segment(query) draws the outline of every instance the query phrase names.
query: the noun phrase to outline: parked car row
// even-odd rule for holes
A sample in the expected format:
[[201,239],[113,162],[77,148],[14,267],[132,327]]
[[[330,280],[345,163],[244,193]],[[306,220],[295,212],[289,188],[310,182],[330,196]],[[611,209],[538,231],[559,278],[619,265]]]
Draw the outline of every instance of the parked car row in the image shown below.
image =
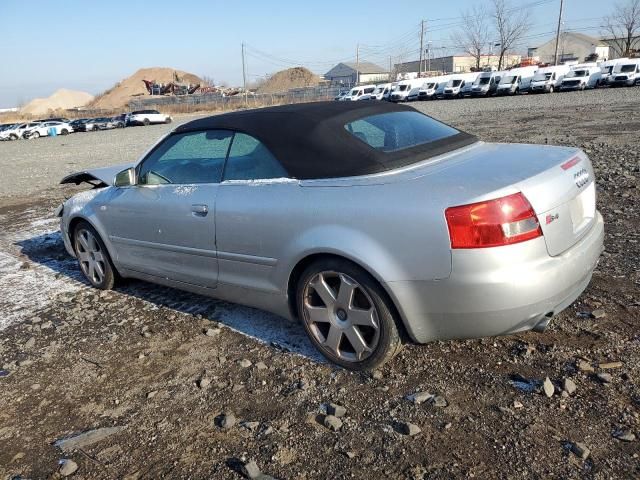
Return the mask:
[[551,93],[559,91],[582,90],[601,87],[632,86],[640,84],[640,59],[623,58],[597,63],[569,63],[561,65],[544,67],[532,66],[519,67],[504,71],[491,71],[457,74],[450,74],[426,78],[407,79],[392,83],[357,86],[348,91],[343,92],[334,100],[345,101],[382,100],[397,102],[421,100],[462,98],[468,96],[472,97],[506,95],[514,95],[526,93]]
[[0,140],[8,141],[22,139],[34,139],[46,136],[65,135],[76,132],[84,132],[104,130],[140,125],[144,126],[153,124],[172,123],[172,117],[154,110],[141,110],[110,117],[86,118],[71,120],[65,118],[52,118],[12,124],[0,125]]

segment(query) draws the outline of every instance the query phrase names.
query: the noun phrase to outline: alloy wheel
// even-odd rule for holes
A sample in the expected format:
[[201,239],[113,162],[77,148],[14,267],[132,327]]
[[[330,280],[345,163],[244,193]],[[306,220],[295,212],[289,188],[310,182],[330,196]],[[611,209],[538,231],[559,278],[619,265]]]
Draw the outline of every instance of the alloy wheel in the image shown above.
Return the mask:
[[361,362],[374,353],[380,339],[380,326],[377,309],[369,294],[356,280],[343,273],[331,271],[323,271],[312,276],[304,287],[303,298],[303,319],[309,331],[321,348],[341,360],[348,362]]
[[106,262],[105,257],[97,240],[93,234],[88,229],[80,229],[76,236],[76,252],[82,270],[86,277],[94,284],[101,284],[105,278]]

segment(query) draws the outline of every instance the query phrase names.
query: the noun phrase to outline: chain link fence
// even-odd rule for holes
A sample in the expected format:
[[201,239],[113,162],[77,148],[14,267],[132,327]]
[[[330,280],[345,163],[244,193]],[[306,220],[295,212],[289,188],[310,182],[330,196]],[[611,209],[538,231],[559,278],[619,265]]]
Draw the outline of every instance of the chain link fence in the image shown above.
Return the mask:
[[285,92],[273,93],[250,94],[246,96],[242,93],[231,96],[223,96],[219,94],[196,94],[180,96],[162,96],[146,97],[142,96],[131,100],[128,105],[131,110],[153,109],[161,109],[165,111],[185,113],[203,110],[234,110],[246,107],[259,107],[285,104],[332,100],[347,88],[343,86],[316,86],[292,89]]

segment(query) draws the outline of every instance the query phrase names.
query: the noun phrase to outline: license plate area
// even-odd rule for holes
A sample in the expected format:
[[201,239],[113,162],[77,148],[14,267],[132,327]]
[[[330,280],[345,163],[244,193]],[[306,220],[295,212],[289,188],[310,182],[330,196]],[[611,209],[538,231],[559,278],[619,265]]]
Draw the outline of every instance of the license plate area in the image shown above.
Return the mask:
[[595,182],[592,182],[586,189],[569,202],[569,208],[573,229],[574,235],[578,235],[589,226],[590,223],[594,220],[596,209],[595,203],[596,199],[595,190]]

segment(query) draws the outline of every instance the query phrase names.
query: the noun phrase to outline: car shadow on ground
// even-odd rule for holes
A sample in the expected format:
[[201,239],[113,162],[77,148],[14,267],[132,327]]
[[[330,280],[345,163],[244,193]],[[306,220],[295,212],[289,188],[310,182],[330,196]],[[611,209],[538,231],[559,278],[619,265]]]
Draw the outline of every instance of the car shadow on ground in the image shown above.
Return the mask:
[[[127,279],[114,289],[117,293],[130,297],[134,297],[159,307],[163,307],[194,316],[199,315],[209,320],[221,323],[238,332],[270,345],[279,350],[292,352],[317,362],[327,363],[313,346],[307,336],[302,325],[263,311],[230,303],[191,293],[142,281]],[[78,289],[92,288],[83,276],[75,259],[69,256],[65,249],[60,232],[51,232],[36,235],[16,241],[15,245],[19,247],[23,255],[40,268],[50,272],[57,280],[64,279],[76,284]]]

